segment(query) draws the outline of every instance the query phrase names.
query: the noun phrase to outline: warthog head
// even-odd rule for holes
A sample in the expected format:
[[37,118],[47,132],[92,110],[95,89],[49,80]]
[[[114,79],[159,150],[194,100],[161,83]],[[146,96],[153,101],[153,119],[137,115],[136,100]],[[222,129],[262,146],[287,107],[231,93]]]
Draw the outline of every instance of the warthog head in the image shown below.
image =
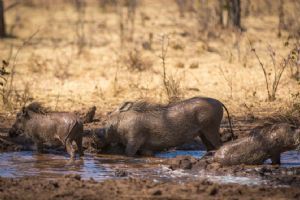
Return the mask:
[[105,126],[105,130],[104,137],[107,142],[110,143],[119,142],[115,139],[119,137],[116,136],[119,122],[121,119],[122,114],[127,111],[132,107],[133,103],[134,102],[125,102],[118,108],[113,111],[108,113],[105,122],[104,120]]
[[288,137],[289,137],[293,146],[300,150],[300,128],[294,126],[290,126],[290,130],[287,136]]
[[281,141],[279,143],[291,149],[295,149],[295,148],[299,149],[300,147],[300,128],[296,127],[296,126],[284,123],[283,124],[279,124],[272,126],[270,132],[271,132],[270,136],[270,140],[271,138],[273,142]]
[[[96,129],[89,131],[86,135],[88,139],[89,146],[93,148],[98,150],[104,148],[107,144],[106,145],[105,134],[105,129],[99,128],[101,129]],[[84,140],[85,142],[85,139]]]
[[44,113],[45,111],[44,107],[43,109],[40,103],[35,102],[33,103],[32,103],[26,107],[24,107],[17,113],[15,122],[14,123],[9,131],[9,136],[11,137],[15,137],[23,133],[26,125],[26,122],[30,120],[32,115],[36,113]]
[[[284,129],[282,130],[286,133],[284,134],[283,134],[279,137],[285,137],[282,140],[285,146],[289,148],[289,149],[286,150],[295,150],[300,151],[300,128],[293,125],[289,125],[289,129]],[[280,135],[280,130],[278,132]],[[275,141],[277,139],[276,137]]]
[[26,122],[29,117],[27,112],[26,112],[24,108],[23,107],[22,111],[17,113],[16,119],[14,123],[9,131],[9,136],[11,137],[15,137],[23,133],[25,125]]

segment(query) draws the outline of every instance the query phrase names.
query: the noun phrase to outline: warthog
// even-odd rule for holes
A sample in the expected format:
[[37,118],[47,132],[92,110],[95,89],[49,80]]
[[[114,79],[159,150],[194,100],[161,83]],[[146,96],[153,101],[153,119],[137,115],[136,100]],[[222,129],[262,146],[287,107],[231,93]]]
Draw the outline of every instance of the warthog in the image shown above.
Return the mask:
[[213,160],[223,165],[231,165],[248,164],[250,165],[263,164],[265,160],[270,158],[273,164],[280,164],[280,154],[283,152],[296,149],[300,144],[300,130],[289,124],[285,123],[279,123],[281,124],[270,125],[266,127],[256,129],[247,137],[236,140],[226,144],[216,151]]
[[230,117],[228,112],[224,105],[219,101],[215,99],[204,97],[195,97],[179,102],[164,106],[165,105],[156,105],[143,102],[126,102],[117,109],[108,115],[105,126],[106,130],[105,137],[108,143],[120,143],[126,146],[126,153],[129,157],[135,155],[138,150],[143,154],[151,155],[153,151],[158,151],[177,146],[190,141],[197,136],[200,136],[207,149],[212,150],[219,148],[222,142],[221,141],[219,131],[221,121],[223,117],[223,107],[224,107],[228,115],[230,126],[231,127]]
[[27,106],[28,107],[23,107],[21,111],[17,115],[16,120],[9,132],[9,135],[13,136],[22,133],[31,138],[36,145],[38,151],[42,152],[44,143],[56,144],[58,139],[65,146],[71,158],[75,158],[75,150],[72,144],[73,140],[76,143],[80,157],[83,155],[82,144],[83,129],[83,125],[79,118],[75,114],[63,112],[48,112],[38,103],[34,102]]

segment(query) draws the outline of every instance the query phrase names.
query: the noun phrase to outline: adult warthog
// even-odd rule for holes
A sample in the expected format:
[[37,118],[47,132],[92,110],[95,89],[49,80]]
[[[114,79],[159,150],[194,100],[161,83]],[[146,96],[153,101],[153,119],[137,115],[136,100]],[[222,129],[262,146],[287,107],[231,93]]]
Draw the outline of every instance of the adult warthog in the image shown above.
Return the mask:
[[78,116],[72,113],[60,112],[48,112],[38,103],[34,102],[27,106],[28,107],[23,107],[21,111],[17,115],[16,120],[9,132],[9,136],[14,136],[23,133],[33,140],[36,145],[38,152],[43,152],[43,143],[57,144],[57,140],[61,142],[66,148],[71,158],[75,157],[75,150],[72,144],[74,140],[76,144],[81,157],[83,155],[82,144],[83,129],[83,125]]
[[153,153],[153,151],[158,151],[177,146],[190,141],[197,136],[201,138],[208,151],[216,149],[220,147],[222,142],[221,141],[219,132],[221,121],[223,117],[223,109],[224,107],[228,115],[231,130],[232,132],[230,117],[227,109],[221,102],[213,98],[201,97],[195,97],[183,101],[167,105],[150,104],[146,102],[125,102],[117,109],[109,114],[107,118],[105,127],[106,129],[105,137],[107,143],[121,143],[126,146],[126,154],[129,156],[134,156],[139,149],[142,154],[148,155]]

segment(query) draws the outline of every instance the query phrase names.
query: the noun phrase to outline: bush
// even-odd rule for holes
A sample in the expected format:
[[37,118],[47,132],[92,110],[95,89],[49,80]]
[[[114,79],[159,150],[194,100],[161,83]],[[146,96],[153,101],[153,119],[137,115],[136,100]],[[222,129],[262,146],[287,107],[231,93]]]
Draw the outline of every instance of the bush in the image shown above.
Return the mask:
[[153,63],[148,59],[145,58],[141,53],[141,52],[136,49],[129,51],[124,60],[126,67],[131,71],[143,71],[147,70],[151,68]]

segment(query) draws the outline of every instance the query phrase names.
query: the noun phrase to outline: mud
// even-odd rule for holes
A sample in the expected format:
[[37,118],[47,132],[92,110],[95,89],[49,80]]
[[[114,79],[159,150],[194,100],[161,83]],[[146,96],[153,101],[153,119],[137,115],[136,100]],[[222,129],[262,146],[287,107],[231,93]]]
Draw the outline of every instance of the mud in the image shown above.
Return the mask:
[[[185,151],[196,149],[198,150],[204,148],[196,142],[177,149],[184,149],[186,154],[194,156],[178,156],[174,158],[170,158],[171,152],[165,158],[163,153],[157,155],[161,160],[154,162],[155,159],[136,158],[132,161],[133,165],[128,164],[127,160],[121,157],[117,159],[120,163],[111,168],[114,161],[111,154],[123,154],[124,148],[113,146],[107,149],[105,154],[102,154],[98,165],[110,166],[111,172],[109,179],[94,180],[69,171],[71,174],[52,177],[37,175],[29,175],[29,177],[20,176],[16,178],[0,178],[0,199],[116,199],[230,199],[300,199],[300,166],[296,163],[287,164],[284,166],[266,164],[259,166],[251,166],[241,165],[229,167],[224,167],[211,161],[211,159],[198,159],[203,155],[196,151]],[[31,143],[25,138],[20,137],[14,138],[9,138],[6,134],[8,130],[10,121],[2,122],[0,132],[0,152],[5,152],[27,150],[31,149]],[[239,126],[235,126],[235,132],[239,138],[246,136],[245,130],[255,125],[249,122],[245,127]],[[102,126],[100,122],[95,121],[85,125],[85,130],[93,129]],[[154,176],[145,173],[145,167],[150,165],[154,167],[151,172]],[[63,151],[57,148],[57,153],[51,159],[57,156],[64,157]],[[164,165],[162,174],[159,172]],[[36,165],[43,164],[42,162],[38,162]],[[141,164],[145,159],[147,163]],[[129,168],[123,168],[127,164]],[[226,133],[226,128],[222,130]],[[90,158],[95,158],[91,154]],[[55,149],[52,146],[50,150]],[[227,181],[225,185],[224,178]],[[133,167],[136,171],[132,171]],[[136,175],[136,172],[141,174]]]
[[109,180],[102,182],[97,182],[93,180],[81,180],[81,177],[77,175],[67,175],[69,176],[54,180],[48,180],[31,177],[19,179],[0,178],[0,199],[55,199],[242,199],[271,199],[300,199],[300,192],[298,187],[280,187],[275,189],[267,186],[246,186],[234,184],[230,184],[222,185],[210,182],[206,180],[201,180],[194,182],[183,183],[171,182],[157,182],[152,180],[134,179]]
[[290,167],[275,165],[271,165],[267,163],[263,165],[255,165],[251,166],[247,165],[239,165],[227,167],[211,161],[210,159],[199,159],[189,156],[181,156],[168,160],[169,168],[174,171],[180,170],[184,170],[192,172],[199,172],[201,171],[208,175],[221,176],[246,177],[253,178],[257,178],[261,180],[265,180],[268,186],[291,186],[300,187],[300,166]]

